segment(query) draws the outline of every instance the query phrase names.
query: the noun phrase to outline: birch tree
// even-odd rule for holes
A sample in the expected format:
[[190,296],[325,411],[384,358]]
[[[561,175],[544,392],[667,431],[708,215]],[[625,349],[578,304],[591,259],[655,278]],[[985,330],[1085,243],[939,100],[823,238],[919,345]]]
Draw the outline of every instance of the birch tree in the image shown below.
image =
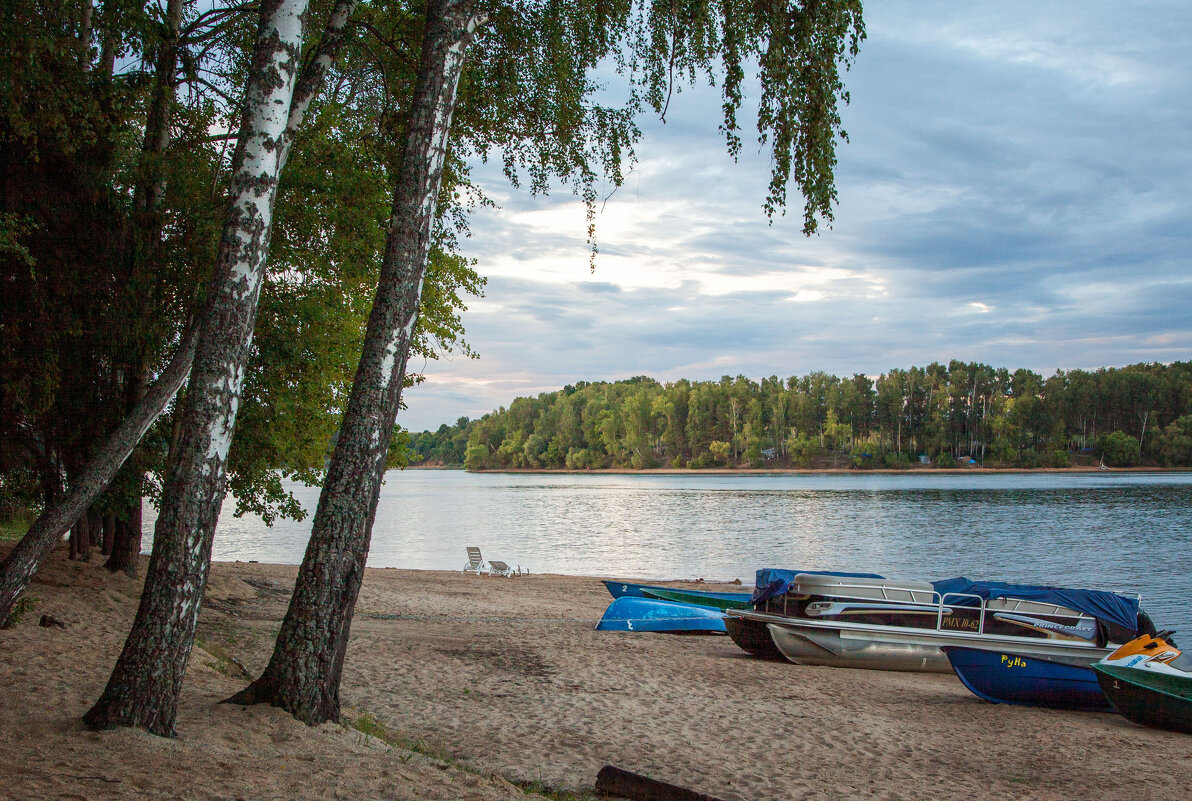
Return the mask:
[[355,0],[341,0],[332,13],[322,44],[299,77],[307,0],[263,0],[246,91],[243,120],[233,164],[232,186],[222,240],[188,389],[180,414],[180,435],[171,455],[144,591],[133,627],[102,696],[83,718],[89,727],[138,726],[163,736],[173,736],[178,697],[191,649],[208,570],[213,536],[225,490],[226,460],[234,430],[243,374],[252,337],[279,177],[284,167],[290,143],[337,50],[344,25],[354,9]]
[[[398,179],[381,277],[368,326],[363,351],[346,412],[314,518],[311,539],[273,659],[261,678],[231,700],[240,703],[273,701],[310,723],[338,719],[340,710],[338,690],[353,608],[361,585],[369,535],[401,395],[431,239],[455,99],[469,44],[484,20],[469,0],[430,0],[421,61],[407,125],[407,138]],[[324,644],[317,648],[306,647],[313,642]]]
[[[862,34],[859,2],[845,0],[811,3],[672,2],[647,4],[485,3],[468,0],[431,0],[427,5],[421,60],[407,123],[407,141],[399,173],[383,271],[348,407],[315,515],[310,541],[271,660],[261,677],[229,701],[277,704],[311,725],[340,717],[339,686],[354,608],[362,580],[388,447],[400,404],[411,333],[414,327],[459,82],[469,50],[487,21],[511,21],[525,40],[558,36],[579,43],[585,55],[608,56],[623,41],[642,70],[639,100],[665,115],[676,70],[693,74],[719,56],[725,65],[725,125],[732,153],[739,149],[735,114],[741,102],[742,59],[759,58],[762,93],[758,124],[763,141],[771,141],[776,160],[765,206],[770,215],[784,206],[787,182],[793,178],[805,199],[804,231],[813,232],[819,217],[831,218],[835,138],[840,130],[836,103],[845,97],[838,70],[839,61],[855,53]],[[615,137],[606,163],[619,183],[621,154]],[[589,177],[593,171],[587,162],[575,162],[570,169]],[[569,120],[559,119],[553,132],[566,138]],[[514,132],[524,130],[516,118],[501,117]],[[526,59],[530,79],[536,64]]]
[[34,574],[66,532],[86,511],[109,484],[141,438],[178,390],[188,375],[198,339],[198,330],[193,326],[180,344],[170,364],[75,480],[69,493],[59,502],[42,513],[0,565],[0,621],[6,619]]

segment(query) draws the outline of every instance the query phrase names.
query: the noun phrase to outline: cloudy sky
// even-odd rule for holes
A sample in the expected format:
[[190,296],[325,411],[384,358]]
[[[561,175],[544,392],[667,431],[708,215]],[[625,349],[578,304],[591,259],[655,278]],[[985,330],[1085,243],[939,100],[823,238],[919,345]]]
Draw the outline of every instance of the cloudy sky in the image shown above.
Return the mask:
[[597,219],[600,253],[594,274],[589,271],[583,205],[565,189],[540,198],[508,188],[495,172],[477,171],[501,209],[477,214],[466,250],[489,280],[485,299],[473,300],[463,320],[479,361],[456,356],[425,364],[426,383],[409,392],[400,423],[415,431],[481,415],[513,400],[583,380],[614,380],[642,374],[664,381],[737,375],[870,374],[955,358],[1041,372],[1192,358],[1192,2],[1064,2],[870,0],[865,10],[868,37],[846,82],[853,102],[842,113],[850,142],[838,145],[836,224],[808,240],[800,234],[802,199],[792,197],[790,214],[768,225],[762,209],[770,161],[749,135],[739,163],[728,158],[718,127],[720,98],[716,90],[687,90],[672,101],[665,126],[645,119],[637,166]]

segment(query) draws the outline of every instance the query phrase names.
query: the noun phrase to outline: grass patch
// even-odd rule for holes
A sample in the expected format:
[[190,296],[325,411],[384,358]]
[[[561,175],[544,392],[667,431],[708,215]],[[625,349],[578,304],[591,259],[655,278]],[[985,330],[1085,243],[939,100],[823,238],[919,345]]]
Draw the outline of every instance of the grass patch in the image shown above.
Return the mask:
[[345,727],[350,728],[383,741],[390,745],[398,745],[399,737],[395,731],[367,711],[354,718],[346,717],[344,723]]
[[411,738],[390,727],[367,711],[355,717],[345,717],[345,725],[361,733],[378,739],[393,747],[423,755],[460,769],[464,769],[442,748],[432,746],[420,739]]
[[233,649],[239,649],[255,640],[255,633],[242,626],[225,624],[219,625],[205,625],[201,620],[199,626],[200,631],[196,634],[195,643],[214,659],[207,662],[207,666],[230,678],[252,680],[253,677],[245,665],[233,654]]
[[[408,737],[389,726],[366,710],[355,717],[345,716],[342,723],[345,727],[380,740],[393,747],[425,756],[450,766],[455,769],[478,776],[487,776],[480,771],[462,765],[442,748],[431,746],[420,739]],[[520,789],[527,795],[535,794],[553,801],[595,801],[596,797],[590,793],[580,793],[554,788],[539,782],[510,781],[506,779],[512,785]],[[410,757],[406,756],[403,761],[408,761]]]
[[14,518],[0,521],[0,542],[14,542],[18,541],[23,537],[34,520],[32,516],[26,517],[22,516]]
[[534,794],[544,797],[553,801],[596,801],[597,797],[593,794],[588,792],[580,793],[551,787],[538,782],[510,782],[524,791],[527,795]]
[[35,608],[39,600],[38,598],[26,594],[17,599],[12,610],[9,614],[0,624],[0,629],[8,629],[14,627],[20,623],[24,616]]
[[196,636],[195,643],[214,659],[206,662],[207,666],[230,678],[252,680],[252,676],[242,662],[238,659],[224,646],[220,643]]

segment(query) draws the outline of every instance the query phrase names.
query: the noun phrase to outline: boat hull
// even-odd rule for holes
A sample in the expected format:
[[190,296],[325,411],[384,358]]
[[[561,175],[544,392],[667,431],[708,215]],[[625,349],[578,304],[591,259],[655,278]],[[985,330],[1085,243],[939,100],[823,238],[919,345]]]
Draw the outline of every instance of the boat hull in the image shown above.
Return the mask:
[[1093,669],[1103,691],[1120,713],[1129,720],[1137,724],[1188,733],[1192,733],[1192,681],[1156,674],[1148,675],[1139,670],[1100,663],[1096,663]]
[[710,607],[723,610],[748,608],[751,595],[747,593],[716,593],[697,591],[674,590],[657,587],[643,587],[644,596],[670,601]]
[[856,633],[827,628],[805,628],[770,622],[768,626],[775,647],[787,659],[795,664],[897,671],[951,673],[952,668],[939,646],[885,637],[871,637],[862,632]]
[[1115,711],[1102,689],[1092,668],[1059,663],[1003,651],[991,651],[970,647],[944,646],[943,650],[961,682],[978,697],[990,702],[1075,710],[1110,712]]
[[[721,608],[728,608],[721,603],[729,603],[747,605],[750,597],[749,593],[730,593],[690,590],[680,590],[675,588],[602,580],[613,598],[628,597],[647,597]],[[669,597],[673,595],[682,597]]]
[[1064,640],[1049,640],[972,632],[962,632],[904,626],[876,625],[797,618],[752,610],[736,610],[729,615],[767,624],[776,647],[789,660],[798,664],[903,671],[951,673],[953,669],[941,647],[950,645],[990,651],[1010,652],[1060,664],[1085,667],[1110,653],[1113,649]]
[[624,596],[613,600],[595,628],[601,631],[618,631],[725,634],[724,616],[720,611],[700,606],[634,596]]
[[732,615],[727,615],[724,620],[726,632],[738,646],[755,657],[775,661],[786,662],[786,657],[777,648],[766,624]]

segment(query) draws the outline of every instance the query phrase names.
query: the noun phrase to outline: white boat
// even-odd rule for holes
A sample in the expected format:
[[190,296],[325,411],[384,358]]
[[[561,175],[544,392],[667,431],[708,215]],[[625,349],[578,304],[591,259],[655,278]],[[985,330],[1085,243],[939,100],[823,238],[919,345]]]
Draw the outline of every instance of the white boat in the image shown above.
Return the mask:
[[778,650],[789,660],[798,664],[910,671],[953,672],[942,646],[958,646],[1018,654],[1066,665],[1086,666],[1112,652],[1119,644],[1132,638],[1146,615],[1139,615],[1137,596],[1098,591],[971,581],[961,578],[935,582],[798,573],[781,585],[771,581],[770,592],[756,594],[753,609],[729,610],[730,635],[735,627],[756,634],[764,625]]

